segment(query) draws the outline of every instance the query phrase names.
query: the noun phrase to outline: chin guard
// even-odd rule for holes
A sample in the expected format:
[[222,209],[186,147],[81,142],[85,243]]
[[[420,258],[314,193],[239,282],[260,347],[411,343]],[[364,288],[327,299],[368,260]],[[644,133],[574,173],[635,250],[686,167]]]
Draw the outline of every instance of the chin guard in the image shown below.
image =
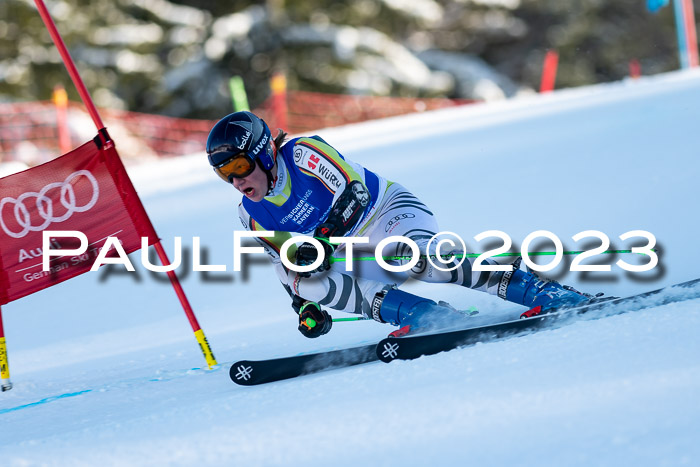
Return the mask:
[[343,236],[348,232],[359,222],[363,215],[365,209],[368,205],[370,201],[370,195],[363,183],[357,180],[348,184],[331,209],[326,222],[318,226],[313,235],[319,237],[329,238],[333,236]]

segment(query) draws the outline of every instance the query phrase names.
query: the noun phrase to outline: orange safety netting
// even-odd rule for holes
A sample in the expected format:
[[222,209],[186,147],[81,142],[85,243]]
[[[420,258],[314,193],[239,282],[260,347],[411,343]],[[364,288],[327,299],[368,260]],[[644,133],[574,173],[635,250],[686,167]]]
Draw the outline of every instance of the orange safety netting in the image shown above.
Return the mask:
[[[291,134],[299,134],[319,129],[410,113],[468,104],[474,102],[470,100],[404,98],[338,95],[298,91],[289,91],[283,99],[273,96],[253,111],[267,121],[271,129],[282,127]],[[105,125],[118,143],[121,156],[128,163],[155,157],[170,157],[188,154],[204,150],[208,133],[217,120],[198,120],[177,118],[118,110],[99,109]],[[0,162],[18,160],[32,166],[48,161],[72,148],[59,148],[57,113],[54,103],[50,101],[16,103],[0,103]],[[76,146],[94,132],[94,127],[83,107],[75,103],[69,103],[67,111],[67,122],[71,144]]]
[[[286,100],[286,131],[293,134],[303,133],[312,130],[343,125],[405,114],[425,111],[474,103],[474,100],[437,98],[411,98],[339,95],[301,91],[292,91],[287,93]],[[267,100],[255,112],[265,119],[271,128],[277,128],[279,117],[278,104],[273,97]]]

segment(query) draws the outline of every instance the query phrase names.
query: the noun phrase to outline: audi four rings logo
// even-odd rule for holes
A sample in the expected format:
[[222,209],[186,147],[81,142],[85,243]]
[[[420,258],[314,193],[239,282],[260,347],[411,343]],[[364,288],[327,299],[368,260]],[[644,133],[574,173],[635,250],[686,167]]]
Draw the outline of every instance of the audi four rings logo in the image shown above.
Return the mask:
[[398,215],[397,215],[387,222],[385,229],[386,232],[389,232],[394,225],[404,219],[415,218],[415,215],[411,213],[403,213]]
[[[7,197],[0,200],[0,226],[7,235],[14,238],[21,238],[25,236],[31,231],[43,231],[52,223],[64,222],[76,212],[85,212],[92,208],[96,203],[99,197],[99,186],[94,176],[88,170],[80,170],[71,174],[62,182],[51,183],[45,186],[38,192],[26,192],[17,198]],[[90,182],[92,189],[92,195],[89,201],[82,206],[78,206],[72,182],[82,176]],[[53,200],[45,194],[54,189],[60,189],[60,203],[67,211],[58,217],[55,213]],[[30,209],[25,205],[25,201],[34,199],[35,209],[44,222],[37,225],[32,224]],[[5,205],[14,205],[14,220],[19,228],[14,230],[7,225],[5,216],[12,211],[5,212]]]

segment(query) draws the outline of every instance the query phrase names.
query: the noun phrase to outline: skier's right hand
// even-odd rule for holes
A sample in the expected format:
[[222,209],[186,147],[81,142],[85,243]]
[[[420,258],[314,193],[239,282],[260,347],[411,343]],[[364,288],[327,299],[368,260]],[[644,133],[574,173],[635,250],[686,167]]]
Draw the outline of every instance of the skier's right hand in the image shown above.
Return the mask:
[[301,307],[299,311],[299,330],[305,337],[312,338],[316,338],[329,332],[332,326],[332,317],[315,302],[307,301]]
[[[300,266],[306,266],[312,264],[317,260],[319,252],[314,245],[308,242],[305,242],[298,247],[295,256],[295,263]],[[323,247],[323,260],[320,266],[313,270],[308,272],[303,272],[297,273],[302,277],[311,277],[312,273],[322,272],[330,269],[330,258],[335,250],[335,246],[329,242],[328,238],[318,237],[314,237],[320,242]]]

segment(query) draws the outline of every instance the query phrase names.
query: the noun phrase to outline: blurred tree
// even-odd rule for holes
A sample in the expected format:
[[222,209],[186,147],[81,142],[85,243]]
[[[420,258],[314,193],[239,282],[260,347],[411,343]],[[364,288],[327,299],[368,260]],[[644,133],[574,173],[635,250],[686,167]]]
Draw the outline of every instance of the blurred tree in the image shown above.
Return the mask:
[[[406,96],[442,96],[486,99],[513,95],[520,88],[538,88],[544,52],[552,47],[560,52],[557,88],[617,80],[627,75],[629,60],[638,58],[646,75],[679,68],[672,8],[649,14],[644,0],[465,0],[278,0],[223,2],[205,0],[45,0],[98,105],[177,116],[214,119],[231,110],[228,81],[233,74],[243,76],[253,109],[269,96],[268,79],[277,69],[286,72],[290,89],[362,94]],[[36,10],[28,0],[3,0],[0,4],[0,95],[2,101],[48,99],[55,84],[63,83],[74,101],[78,99]],[[491,82],[489,90],[475,83]]]

